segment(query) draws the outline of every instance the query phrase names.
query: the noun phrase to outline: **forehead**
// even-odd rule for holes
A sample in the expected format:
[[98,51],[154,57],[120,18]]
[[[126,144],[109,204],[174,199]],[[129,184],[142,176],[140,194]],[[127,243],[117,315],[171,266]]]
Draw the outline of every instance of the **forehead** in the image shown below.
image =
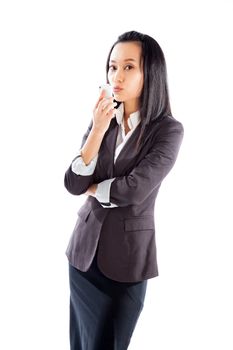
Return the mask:
[[110,62],[113,61],[119,63],[127,61],[131,62],[136,61],[134,62],[138,63],[140,62],[141,52],[141,47],[140,43],[136,42],[123,42],[125,43],[120,43],[116,44],[111,53],[110,58]]

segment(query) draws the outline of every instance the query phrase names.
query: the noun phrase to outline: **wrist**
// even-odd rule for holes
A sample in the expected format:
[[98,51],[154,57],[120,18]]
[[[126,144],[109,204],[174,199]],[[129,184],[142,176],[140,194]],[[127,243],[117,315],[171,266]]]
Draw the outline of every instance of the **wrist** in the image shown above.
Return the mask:
[[99,137],[103,137],[105,133],[106,132],[101,129],[95,126],[93,126],[91,132],[92,130],[92,134],[98,136]]
[[97,184],[92,184],[88,189],[87,194],[93,196],[95,196],[96,191],[97,187]]

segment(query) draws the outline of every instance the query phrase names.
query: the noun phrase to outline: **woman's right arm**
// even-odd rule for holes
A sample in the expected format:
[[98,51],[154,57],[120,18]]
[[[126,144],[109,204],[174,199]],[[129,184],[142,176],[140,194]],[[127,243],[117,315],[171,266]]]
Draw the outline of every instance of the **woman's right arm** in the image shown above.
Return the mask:
[[88,188],[93,182],[93,175],[100,147],[105,133],[108,129],[112,118],[114,117],[115,107],[116,103],[113,103],[113,97],[109,98],[104,98],[105,93],[103,90],[96,104],[93,111],[93,119],[90,124],[87,131],[84,136],[81,145],[78,156],[74,159],[65,174],[64,184],[66,188],[71,194],[78,195],[85,193]]

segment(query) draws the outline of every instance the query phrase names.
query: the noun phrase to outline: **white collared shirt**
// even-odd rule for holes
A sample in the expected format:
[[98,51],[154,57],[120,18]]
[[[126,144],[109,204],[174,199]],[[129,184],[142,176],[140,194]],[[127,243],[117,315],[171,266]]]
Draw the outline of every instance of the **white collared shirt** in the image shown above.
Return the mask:
[[[141,120],[139,111],[132,113],[127,120],[128,125],[130,130],[126,135],[125,133],[124,120],[123,121],[124,111],[124,103],[121,103],[116,112],[116,120],[119,126],[120,126],[118,132],[115,151],[114,156],[114,163],[125,144],[132,134],[140,122]],[[95,197],[100,203],[104,208],[110,208],[117,207],[117,205],[109,202],[111,184],[115,178],[111,178],[103,181],[98,184],[96,190]],[[75,174],[80,175],[92,175],[95,169],[98,157],[98,153],[87,166],[81,156],[81,151],[79,150],[77,157],[73,160],[71,169]]]

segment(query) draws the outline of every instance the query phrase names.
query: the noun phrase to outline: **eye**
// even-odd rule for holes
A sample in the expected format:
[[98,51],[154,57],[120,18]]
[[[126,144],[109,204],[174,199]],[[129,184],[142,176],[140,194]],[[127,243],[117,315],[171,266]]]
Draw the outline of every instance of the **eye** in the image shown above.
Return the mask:
[[[117,69],[116,66],[112,65],[110,65],[109,68],[109,70],[116,70]],[[125,66],[125,68],[126,70],[130,70],[134,68],[132,67],[134,66],[129,65]]]
[[109,68],[109,70],[115,70],[116,67],[112,65],[110,65]]
[[129,65],[127,65],[126,68],[129,67],[128,71],[129,70],[133,68],[133,66]]

